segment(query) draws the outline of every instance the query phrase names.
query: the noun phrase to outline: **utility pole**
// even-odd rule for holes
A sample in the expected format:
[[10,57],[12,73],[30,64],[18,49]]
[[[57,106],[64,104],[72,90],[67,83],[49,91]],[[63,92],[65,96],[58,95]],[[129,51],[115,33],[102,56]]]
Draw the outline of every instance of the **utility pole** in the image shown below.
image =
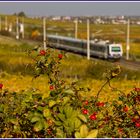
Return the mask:
[[8,28],[7,25],[8,27],[7,19],[7,15],[5,18],[5,29],[7,32]]
[[12,32],[12,23],[10,23],[9,26],[9,32]]
[[16,38],[18,41],[19,37],[19,20],[17,16],[16,21]]
[[43,21],[43,38],[44,50],[48,49],[46,47],[46,18],[44,16]]
[[88,18],[87,21],[87,59],[90,60],[90,22]]
[[21,28],[22,32],[22,39],[24,39],[24,17],[22,17],[22,30]]
[[126,46],[127,44],[126,49],[126,60],[129,60],[129,56],[130,44],[130,39],[129,41],[130,35],[130,20],[128,18],[127,27],[127,40],[126,44],[127,42]]
[[2,30],[1,21],[1,16],[0,19],[0,32]]
[[75,22],[75,37],[77,40],[78,36],[78,19],[76,19]]

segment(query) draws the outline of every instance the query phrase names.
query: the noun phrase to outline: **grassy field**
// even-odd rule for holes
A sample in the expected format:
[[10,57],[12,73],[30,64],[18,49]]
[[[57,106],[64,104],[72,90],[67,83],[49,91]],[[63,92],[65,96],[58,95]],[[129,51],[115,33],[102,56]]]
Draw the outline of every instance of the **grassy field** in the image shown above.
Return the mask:
[[[30,40],[33,32],[37,31],[41,33],[37,38],[42,38],[42,21],[37,19],[25,18],[25,39],[15,40],[16,23],[16,16],[7,16],[8,22],[13,24],[13,30],[14,34],[4,30],[0,31],[0,112],[1,116],[0,117],[0,137],[4,138],[21,137],[37,137],[35,138],[47,137],[51,138],[56,137],[60,138],[63,137],[74,137],[78,138],[93,137],[114,138],[139,137],[139,130],[140,126],[139,119],[139,105],[140,71],[131,69],[127,66],[118,66],[119,62],[112,62],[93,58],[89,60],[84,56],[64,52],[54,49],[50,49],[46,51],[35,49],[39,52],[33,51],[29,51],[41,44],[41,42]],[[91,33],[92,37],[97,38],[108,39],[114,42],[122,43],[125,57],[126,49],[126,25],[99,25],[91,24]],[[47,21],[47,33],[69,36],[74,36],[74,23],[70,22],[51,21]],[[140,30],[139,26],[131,25],[130,42],[130,51],[131,59],[138,61],[140,60],[140,38],[139,34]],[[86,23],[80,23],[78,26],[78,38],[86,39]],[[48,71],[48,73],[35,78],[35,69],[40,75],[40,72]],[[2,18],[2,28],[4,28],[4,15],[0,15]],[[36,62],[29,56],[29,52],[35,57]],[[61,62],[59,68],[57,67],[60,61]],[[59,69],[59,75],[56,75]],[[45,76],[49,73],[49,77]]]
[[[126,49],[126,42],[127,26],[122,24],[117,25],[109,24],[90,24],[90,27],[91,39],[95,38],[109,40],[112,42],[121,43],[123,44],[124,55],[125,55]],[[46,29],[48,34],[56,34],[61,35],[74,37],[75,31],[75,26],[74,22],[70,21],[55,21],[47,20],[46,23]],[[136,25],[130,25],[130,54],[132,57],[132,59],[140,59],[140,35],[139,37],[140,30],[140,26]],[[31,37],[33,31],[38,30],[42,35],[43,31],[42,24],[43,24],[41,19],[24,18],[25,28],[25,38]],[[5,16],[7,16],[7,18],[8,24],[12,23],[13,27],[13,32],[17,31],[16,30],[16,16],[8,15],[0,15],[2,19],[2,29],[6,28],[5,27]],[[78,38],[85,39],[86,39],[87,33],[87,27],[86,23],[79,23],[78,26]],[[20,16],[19,20],[22,21],[22,19]]]
[[[43,96],[48,96],[49,90],[48,91],[49,88],[47,84],[47,78],[43,76],[33,80],[33,78],[34,68],[32,59],[28,57],[27,53],[29,49],[33,48],[36,44],[30,43],[31,44],[26,43],[23,41],[19,41],[6,37],[0,36],[0,82],[4,84],[4,89],[8,89],[12,91],[18,91],[30,89],[38,89],[38,92],[40,92],[45,95]],[[89,61],[85,57],[68,53],[66,53],[66,58],[63,59],[60,68],[61,74],[61,78],[65,80],[69,83],[73,81],[78,81],[78,85],[82,87],[87,87],[91,89],[88,93],[83,93],[83,95],[87,96],[92,95],[96,95],[98,91],[105,81],[105,75],[106,71],[114,67],[116,64],[108,62],[102,60],[98,60],[94,59]],[[139,87],[140,85],[140,72],[138,71],[132,71],[122,67],[122,71],[119,77],[118,78],[113,80],[111,84],[112,84],[112,86],[126,92],[127,93],[133,89],[135,87]],[[108,86],[106,86],[103,90],[100,97],[104,100],[112,99],[113,98],[117,97],[118,93],[117,91],[112,91],[112,89]]]
[[[116,37],[123,37],[122,40],[125,41],[126,37],[127,26],[123,24],[116,25],[110,24],[92,24],[91,22],[90,27],[91,35],[93,32],[94,36],[108,37],[112,37],[111,36],[117,39]],[[73,35],[74,35],[75,23],[72,21],[58,21],[46,20],[46,27],[49,33],[50,32],[59,32],[57,33],[68,35],[66,34],[70,33]],[[24,18],[25,27],[31,26],[29,27],[37,27],[42,30],[43,30],[42,27],[43,22],[42,19],[28,18]],[[130,28],[130,38],[133,39],[140,39],[140,38],[138,35],[140,31],[140,26],[138,25],[131,25]],[[5,17],[7,16],[8,25],[10,23],[12,23],[13,27],[16,27],[16,16],[10,15],[0,15],[2,19],[2,28],[4,28],[5,24]],[[84,35],[87,31],[87,26],[85,22],[78,24],[78,30],[79,34],[83,33],[84,31]],[[22,17],[19,17],[19,21],[22,21]],[[66,32],[63,32],[64,31]],[[98,32],[99,31],[101,32]]]
[[[0,76],[0,83],[1,81],[4,85],[4,89],[6,90],[7,89],[13,92],[14,91],[19,92],[23,90],[28,90],[33,89],[37,91],[37,93],[39,93],[41,92],[46,98],[49,94],[49,86],[47,83],[47,78],[42,76],[38,78],[33,80],[31,76],[28,75],[24,76],[20,74],[13,75],[5,73],[1,73]],[[83,96],[91,96],[91,95],[95,96],[103,84],[104,84],[105,80],[100,80],[92,79],[88,78],[88,79],[78,81],[78,86],[81,87],[87,88],[87,87],[91,89],[89,92],[82,92]],[[137,80],[125,80],[117,81],[119,80],[115,80],[110,84],[115,88],[117,88],[122,91],[126,93],[126,94],[130,92],[134,87],[138,87],[140,86],[140,82]],[[100,95],[100,99],[104,101],[115,99],[118,97],[119,92],[114,90],[114,91],[108,86],[106,86],[102,91]],[[73,81],[77,81],[78,80],[72,78],[70,79],[65,80],[69,83]]]

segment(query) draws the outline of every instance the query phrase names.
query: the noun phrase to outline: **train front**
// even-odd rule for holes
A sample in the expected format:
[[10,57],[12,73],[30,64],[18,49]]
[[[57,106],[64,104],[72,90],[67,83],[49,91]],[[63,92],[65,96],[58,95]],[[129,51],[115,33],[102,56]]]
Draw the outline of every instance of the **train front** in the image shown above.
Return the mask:
[[111,44],[110,43],[109,48],[108,52],[109,50],[108,58],[111,59],[120,59],[121,58],[123,54],[122,45],[120,44]]

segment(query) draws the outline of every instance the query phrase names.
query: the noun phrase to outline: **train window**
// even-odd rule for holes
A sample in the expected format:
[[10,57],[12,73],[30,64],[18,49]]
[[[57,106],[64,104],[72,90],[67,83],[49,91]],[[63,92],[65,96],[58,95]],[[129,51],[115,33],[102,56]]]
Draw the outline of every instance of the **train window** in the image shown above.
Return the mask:
[[77,47],[78,47],[82,48],[82,42],[77,42]]
[[97,51],[104,52],[105,49],[104,46],[100,45],[101,46],[97,46]]
[[112,47],[111,51],[112,49],[112,52],[120,52],[120,47],[115,46],[117,47]]
[[101,51],[104,52],[105,51],[105,47],[101,47]]
[[107,52],[109,55],[109,44],[107,47]]
[[90,44],[90,49],[96,51],[97,50],[97,46],[94,44]]
[[98,48],[99,47],[95,46],[93,47],[96,52],[98,49]]

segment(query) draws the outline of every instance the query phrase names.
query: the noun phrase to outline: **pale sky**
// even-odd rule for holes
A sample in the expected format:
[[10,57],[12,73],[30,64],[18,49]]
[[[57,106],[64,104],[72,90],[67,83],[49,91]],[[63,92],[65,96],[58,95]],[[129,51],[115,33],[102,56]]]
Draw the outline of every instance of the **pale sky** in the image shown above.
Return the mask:
[[98,2],[75,2],[49,2],[45,1],[47,2],[0,2],[0,14],[11,14],[21,12],[19,11],[24,11],[27,15],[40,16],[48,16],[52,15],[67,16],[92,16],[97,15],[101,16],[108,15],[106,16],[121,15],[135,15],[139,16],[140,14],[140,2]]

